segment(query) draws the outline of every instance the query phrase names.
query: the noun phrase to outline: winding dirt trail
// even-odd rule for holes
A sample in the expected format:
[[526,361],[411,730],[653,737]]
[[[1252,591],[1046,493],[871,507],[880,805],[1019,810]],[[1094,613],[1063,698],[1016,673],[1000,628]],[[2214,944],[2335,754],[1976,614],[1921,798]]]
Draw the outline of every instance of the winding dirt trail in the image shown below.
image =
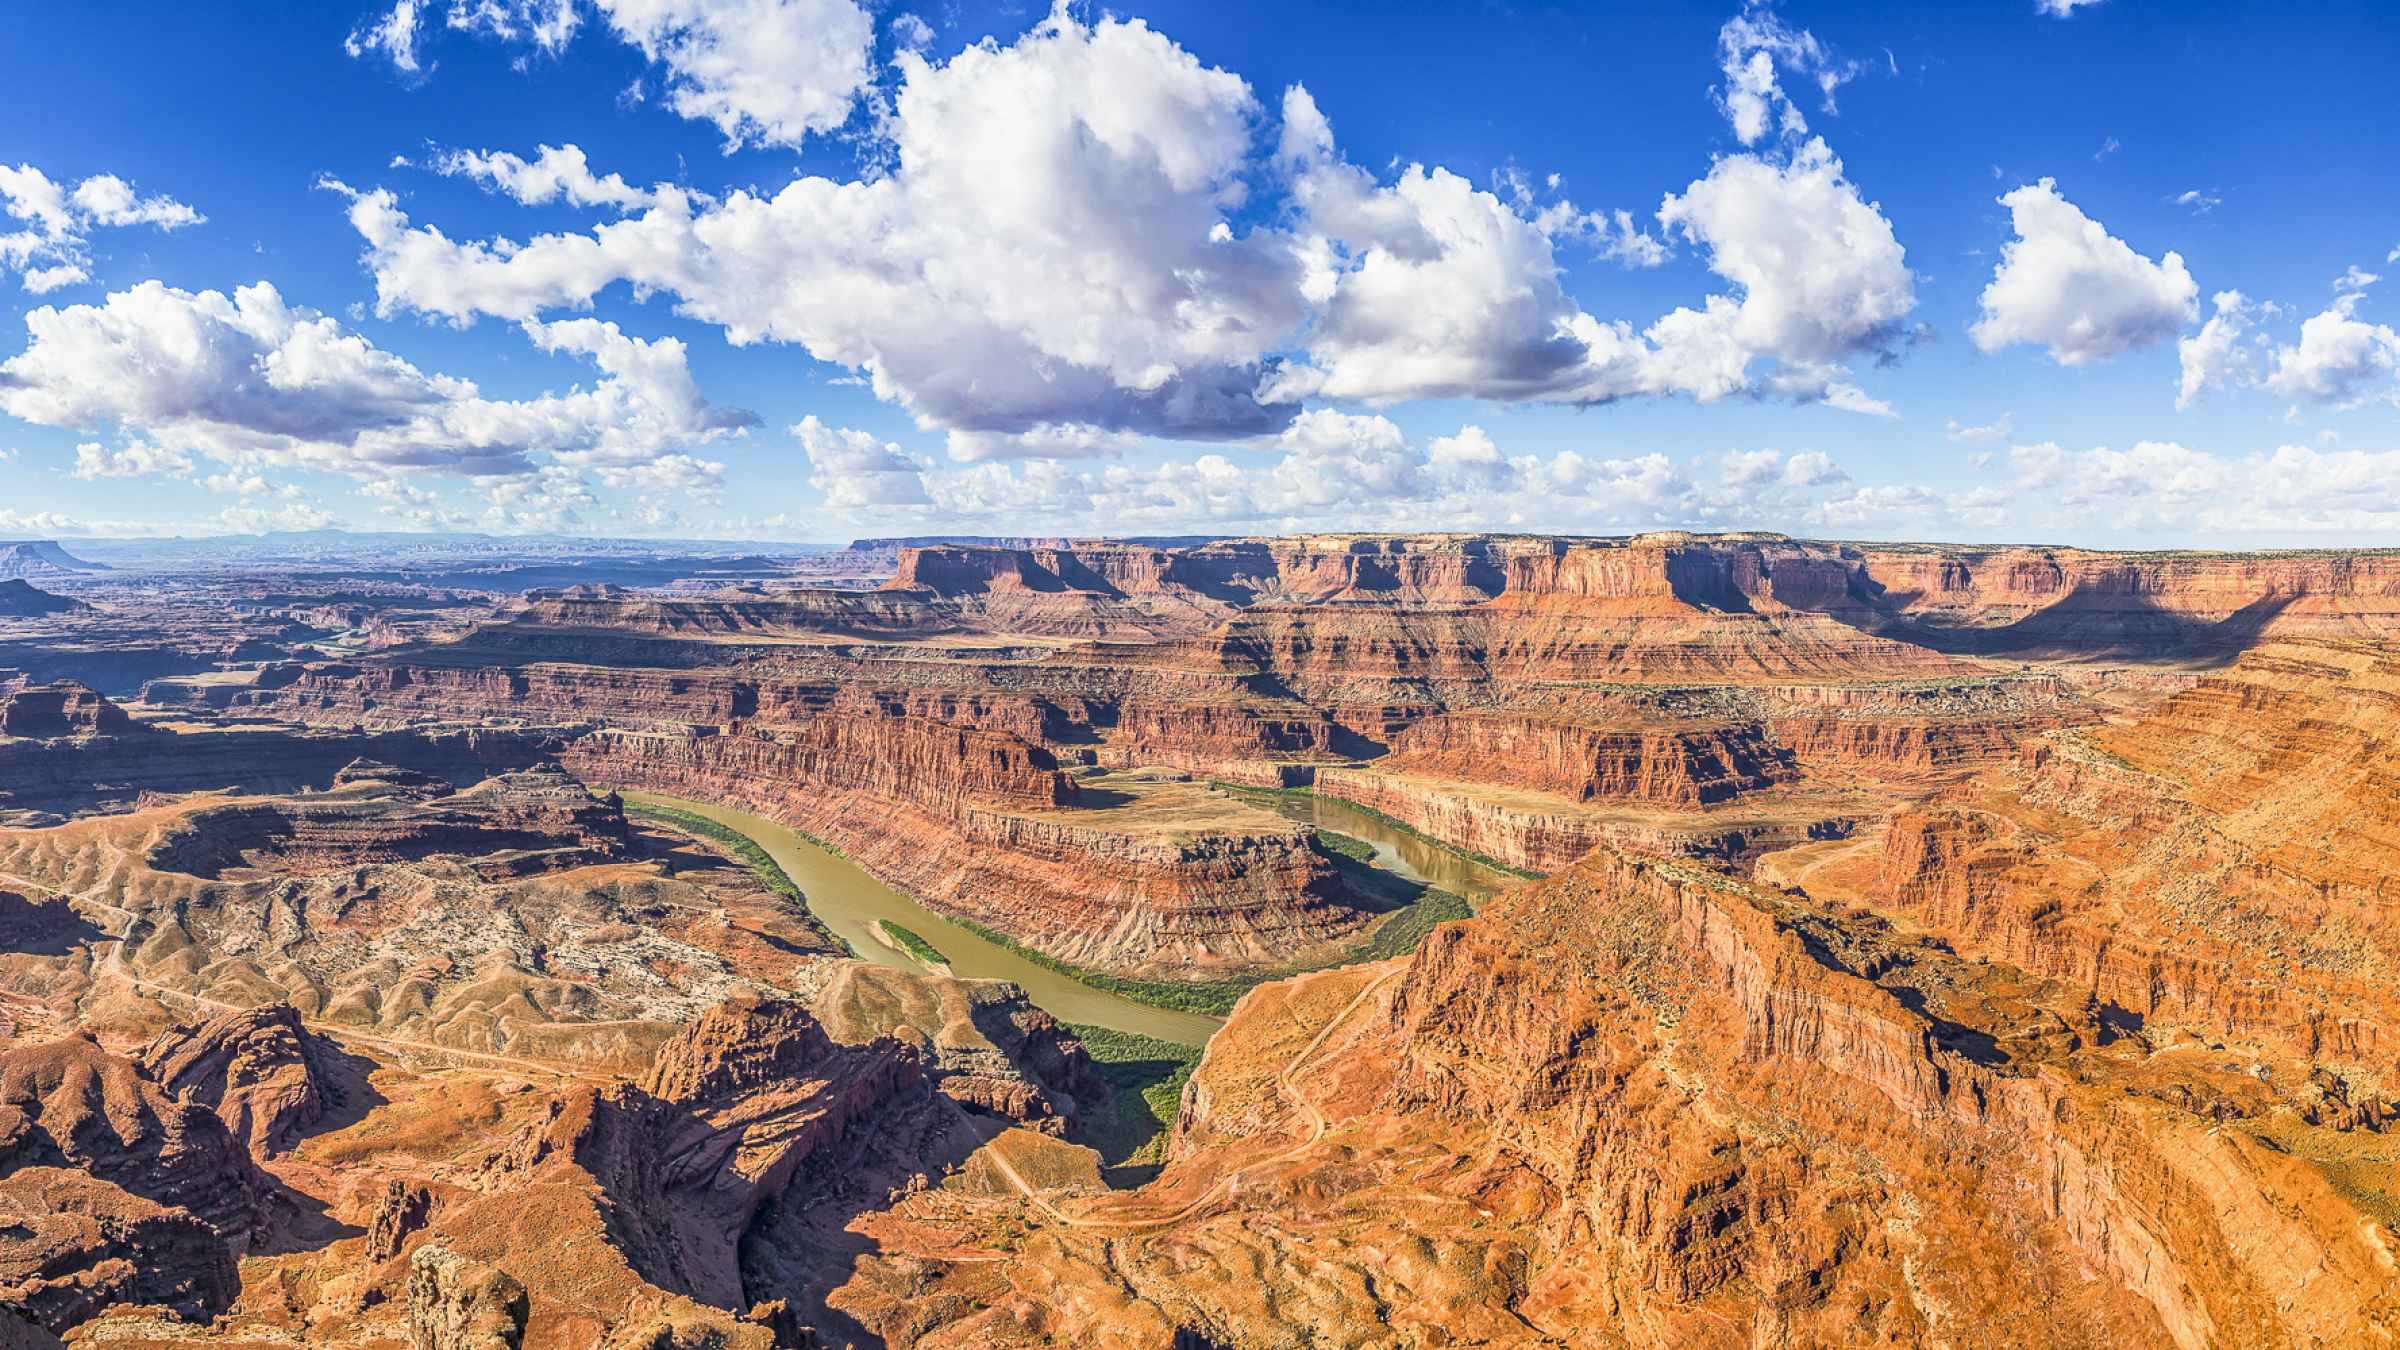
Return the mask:
[[1321,1050],[1336,1031],[1385,986],[1406,973],[1408,967],[1403,966],[1375,977],[1329,1019],[1275,1080],[1278,1088],[1294,1105],[1306,1126],[1303,1138],[1271,1156],[1244,1165],[1220,1177],[1198,1197],[1165,1214],[1142,1217],[1068,1214],[1054,1206],[1030,1185],[995,1148],[990,1155],[997,1170],[1037,1208],[1068,1227],[1139,1232],[1171,1226],[1222,1200],[1245,1176],[1286,1163],[1314,1146],[1327,1132],[1331,1125],[1320,1109],[1296,1088],[1299,1080],[1314,1067]]

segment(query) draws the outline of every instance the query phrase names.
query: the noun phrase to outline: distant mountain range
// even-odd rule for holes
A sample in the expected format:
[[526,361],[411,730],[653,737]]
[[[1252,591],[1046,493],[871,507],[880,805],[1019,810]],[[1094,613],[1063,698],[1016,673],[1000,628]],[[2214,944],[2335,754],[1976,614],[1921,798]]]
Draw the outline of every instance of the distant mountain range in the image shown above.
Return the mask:
[[216,564],[294,564],[355,563],[365,559],[396,566],[419,566],[432,559],[454,565],[476,559],[520,561],[543,558],[565,562],[640,557],[802,557],[834,551],[828,545],[770,541],[601,538],[556,535],[500,536],[467,532],[413,532],[324,529],[244,535],[79,541],[77,546],[120,567],[142,568]]

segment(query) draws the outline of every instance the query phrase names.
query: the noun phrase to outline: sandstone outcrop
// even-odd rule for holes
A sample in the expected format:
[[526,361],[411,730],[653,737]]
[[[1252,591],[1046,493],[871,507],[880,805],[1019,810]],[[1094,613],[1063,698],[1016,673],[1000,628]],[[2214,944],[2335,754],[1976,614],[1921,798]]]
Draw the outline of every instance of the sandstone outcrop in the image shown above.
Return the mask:
[[552,757],[564,738],[557,730],[465,727],[368,733],[266,726],[156,729],[141,733],[0,740],[0,811],[28,823],[52,823],[67,814],[129,807],[147,794],[233,790],[274,793],[326,787],[343,766],[363,757],[473,781],[494,771],[535,766]]
[[125,734],[141,730],[118,705],[78,682],[60,681],[48,684],[27,686],[0,695],[0,736],[41,739]]
[[[1527,870],[1552,871],[1601,843],[1733,859],[1852,828],[1863,791],[1923,794],[2091,711],[2074,688],[1984,663],[2005,639],[1974,605],[1970,563],[1932,609],[1875,578],[1883,553],[1769,536],[1654,535],[1625,540],[1331,536],[1164,545],[902,546],[885,589],[686,598],[590,589],[536,596],[521,612],[456,641],[265,673],[232,706],[314,721],[356,719],[376,726],[457,717],[600,725],[560,752],[585,779],[733,803],[794,823],[922,898],[1069,960],[1133,971],[1319,960],[1362,924],[1327,901],[1303,854],[1253,828],[1164,848],[1114,824],[1106,796],[1080,801],[1071,769],[1164,767],[1275,788],[1315,782],[1451,844]],[[2270,584],[2296,590],[2334,584],[2302,570]]]
[[1206,593],[1178,585],[1121,587],[1108,573],[1134,580],[1117,552],[1060,548],[1012,549],[929,546],[901,549],[894,576],[882,587],[882,594],[918,597],[930,609],[955,615],[957,626],[1053,637],[1113,637],[1205,632],[1223,619],[1233,607]]
[[0,1230],[15,1235],[0,1245],[0,1301],[50,1332],[64,1332],[115,1304],[156,1304],[188,1317],[207,1318],[227,1307],[239,1285],[235,1262],[261,1221],[262,1183],[233,1135],[207,1109],[177,1100],[134,1064],[81,1035],[0,1049]]
[[2389,993],[2400,954],[2383,919],[2400,853],[2389,788],[2400,740],[2393,709],[2400,671],[2380,649],[2347,644],[2268,643],[2132,721],[2054,735],[1921,809],[1896,813],[1878,835],[1810,864],[1811,885],[1894,910],[1951,935],[1961,946],[2075,982],[2134,1022],[2151,1021],[2281,1046],[2304,1059],[2345,1065],[2386,1096],[2400,1066],[2400,1009]]
[[1551,880],[1503,894],[1473,921],[1442,927],[1408,963],[1343,970],[1262,988],[1245,1001],[1187,1089],[1173,1166],[1145,1190],[1078,1207],[995,1266],[973,1260],[978,1220],[909,1204],[872,1230],[890,1244],[835,1300],[897,1345],[1343,1341],[1370,1327],[1403,1343],[1583,1344],[1599,1327],[1628,1345],[1712,1344],[1726,1336],[1804,1344],[1933,1343],[1962,1325],[1995,1344],[2303,1344],[2390,1334],[2400,1318],[2389,1258],[2342,1130],[2296,1123],[2285,1088],[2237,1051],[2187,1051],[2120,1035],[2078,991],[1952,955],[1941,942],[1688,863],[1641,861],[1603,850]]
[[1606,841],[1606,827],[1597,815],[1581,810],[1574,799],[1532,791],[1473,788],[1471,782],[1406,777],[1367,769],[1326,769],[1315,774],[1316,790],[1378,813],[1436,840],[1514,869],[1544,873],[1562,868]]
[[11,579],[57,577],[107,570],[103,565],[87,561],[68,552],[55,540],[0,541],[0,578]]
[[233,868],[305,875],[446,855],[470,858],[477,875],[492,879],[612,862],[627,856],[631,834],[619,804],[597,799],[553,765],[497,775],[463,792],[430,775],[354,760],[324,794],[218,806],[196,811],[152,850],[152,865],[217,880]]
[[389,1261],[406,1250],[409,1239],[429,1225],[434,1207],[434,1196],[423,1186],[392,1178],[372,1212],[365,1247],[366,1260],[378,1264]]
[[411,1260],[408,1294],[409,1327],[414,1350],[518,1350],[523,1341],[529,1303],[524,1286],[506,1273],[462,1257],[437,1243],[419,1246]]
[[770,597],[656,599],[609,588],[597,591],[533,592],[525,609],[510,622],[520,628],[602,631],[713,638],[932,636],[956,630],[958,624],[912,595],[881,592],[805,591]]
[[202,1023],[179,1025],[160,1035],[138,1059],[145,1075],[185,1101],[213,1111],[237,1140],[243,1140],[258,1157],[284,1151],[325,1114],[333,1071],[327,1061],[334,1052],[304,1026],[298,1013],[288,1002],[223,1013]]
[[[413,1262],[460,1260],[511,1273],[526,1289],[526,1343],[552,1344],[580,1334],[594,1344],[752,1347],[805,1342],[787,1300],[812,1284],[840,1278],[846,1214],[915,1185],[926,1170],[965,1161],[997,1127],[975,1125],[958,1086],[975,1075],[997,1082],[1011,1062],[997,1046],[982,1052],[954,1035],[912,1045],[886,1035],[845,1045],[795,1002],[744,998],[708,1011],[665,1046],[639,1084],[569,1087],[493,1164],[475,1201],[438,1210]],[[1028,1083],[1090,1075],[1073,1043],[1056,1041],[1054,1024],[996,991],[969,988],[969,1006],[1016,1019],[1017,1049],[1031,1049]],[[854,1034],[882,1021],[903,1031],[954,992],[908,989],[905,982],[851,986],[826,1000]],[[895,992],[909,1011],[875,997]]]
[[[235,568],[150,603],[140,582],[79,579],[92,611],[10,620],[0,655],[0,812],[0,897],[0,1311],[96,1343],[606,1346],[1703,1344],[2350,1345],[2398,1340],[2400,957],[2386,923],[2399,856],[2400,563],[2380,553],[2132,555],[1665,534],[1622,539],[1321,535],[1285,539],[884,541],[842,560],[686,571],[500,563],[360,579],[335,569],[260,588]],[[1097,1153],[1174,1061],[1091,1033],[1110,1065],[1009,986],[857,963],[734,856],[592,795],[619,786],[731,804],[789,823],[914,896],[1061,959],[1149,977],[1252,973],[1353,957],[1382,913],[1349,890],[1351,846],[1313,836],[1339,797],[1545,880],[1490,893],[1394,961],[1323,968],[1254,988],[1191,1075],[1166,1143],[1103,1173]],[[1213,790],[1207,779],[1317,790],[1315,803]],[[164,671],[138,707],[91,693]]]
[[1067,1134],[1111,1093],[1083,1049],[1052,1015],[1028,1004],[1014,986],[1002,982],[957,980],[860,962],[845,962],[811,1002],[810,1012],[834,1041],[859,1046],[887,1036],[921,1048],[923,1068],[940,1092],[965,1105],[1049,1134]]
[[1689,808],[1725,801],[1794,777],[1791,767],[1755,726],[1734,725],[1719,727],[1576,725],[1524,714],[1476,713],[1441,716],[1417,722],[1394,738],[1389,756],[1378,762],[1379,771],[1422,774],[1521,787],[1563,795],[1574,801],[1624,801]]
[[[602,730],[563,751],[562,762],[588,782],[727,803],[777,819],[840,848],[852,861],[930,904],[995,928],[1063,960],[1128,970],[1273,965],[1332,949],[1364,928],[1370,916],[1338,894],[1305,829],[1262,812],[1228,814],[1223,806],[1186,807],[1201,785],[1148,781],[1094,789],[1093,800],[1117,803],[1109,810],[1029,809],[1014,755],[951,763],[952,779],[936,794],[893,788],[904,765],[852,769],[830,763],[806,777],[799,767],[817,762],[805,751],[769,733],[692,737]],[[1053,768],[1032,781],[1083,805],[1080,787]],[[978,790],[985,769],[1000,770],[994,790]]]
[[205,1108],[176,1100],[133,1061],[107,1052],[86,1034],[0,1050],[0,1175],[27,1166],[68,1166],[165,1207],[187,1211],[229,1242],[244,1242],[259,1219],[255,1174],[238,1140]]
[[161,1204],[80,1169],[36,1165],[15,1168],[0,1177],[0,1313],[13,1314],[46,1333],[65,1333],[114,1306],[154,1305],[185,1317],[204,1319],[229,1306],[240,1286],[234,1252],[223,1237],[187,1210]]
[[39,888],[100,896],[80,912],[60,898],[39,905],[49,935],[0,960],[6,991],[82,1003],[82,1019],[146,1039],[201,1008],[290,1004],[304,1024],[346,1028],[423,1052],[502,1053],[633,1070],[684,1022],[738,989],[810,991],[836,944],[745,868],[663,838],[635,837],[620,810],[550,770],[505,776],[465,793],[362,765],[345,785],[322,793],[258,799],[197,798],[48,829],[0,832],[0,870]]
[[1899,546],[1863,550],[1864,579],[1889,607],[1973,650],[1998,654],[2126,657],[2158,654],[2224,656],[2266,638],[2389,638],[2400,615],[2400,560],[2384,552],[2118,554],[2078,549],[1943,549]]

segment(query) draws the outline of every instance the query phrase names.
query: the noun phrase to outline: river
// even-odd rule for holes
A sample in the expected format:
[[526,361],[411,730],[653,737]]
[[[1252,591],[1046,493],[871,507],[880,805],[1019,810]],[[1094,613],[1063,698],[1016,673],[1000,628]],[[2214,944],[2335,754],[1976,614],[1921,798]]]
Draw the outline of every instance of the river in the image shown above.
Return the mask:
[[912,957],[890,945],[870,927],[877,919],[887,920],[912,931],[936,948],[959,977],[1008,980],[1020,986],[1032,1002],[1065,1022],[1106,1027],[1188,1045],[1203,1045],[1222,1023],[1221,1018],[1153,1007],[1095,988],[1037,964],[954,923],[873,877],[856,865],[767,818],[731,808],[626,789],[622,794],[627,801],[676,809],[703,816],[742,833],[763,847],[805,894],[809,910],[867,960],[904,969],[923,969]]
[[[900,925],[931,943],[959,977],[1008,980],[1022,987],[1031,1001],[1066,1022],[1106,1027],[1188,1045],[1203,1045],[1223,1021],[1217,1017],[1153,1007],[1094,987],[1040,965],[953,922],[872,876],[860,867],[770,819],[738,809],[626,789],[625,800],[692,812],[742,833],[763,847],[801,889],[811,912],[867,960],[904,969],[921,969],[916,960],[884,939],[872,927],[879,918]],[[1286,817],[1362,841],[1375,849],[1374,864],[1399,876],[1458,894],[1474,906],[1520,878],[1457,854],[1341,800],[1312,793],[1281,798],[1272,807]]]
[[1374,849],[1374,865],[1405,878],[1457,894],[1478,910],[1488,897],[1506,887],[1522,883],[1523,878],[1464,856],[1399,827],[1344,800],[1313,792],[1280,796],[1271,807],[1288,818],[1365,842]]

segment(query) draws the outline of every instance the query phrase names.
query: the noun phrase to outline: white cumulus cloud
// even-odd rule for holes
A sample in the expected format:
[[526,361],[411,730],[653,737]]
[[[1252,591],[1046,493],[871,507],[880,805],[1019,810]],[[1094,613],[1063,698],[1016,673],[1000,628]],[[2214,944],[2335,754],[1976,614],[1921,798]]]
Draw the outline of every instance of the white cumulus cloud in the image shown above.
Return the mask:
[[2298,343],[2279,347],[2263,384],[2278,395],[2346,408],[2370,401],[2400,401],[2400,334],[2388,325],[2370,323],[2356,316],[2364,298],[2363,287],[2351,287],[2338,296],[2331,306],[2302,322]]
[[830,427],[813,414],[789,429],[802,445],[813,470],[809,482],[823,494],[827,508],[846,511],[874,507],[929,505],[921,465],[895,444],[860,430]]
[[715,125],[729,148],[746,144],[797,145],[807,135],[841,126],[870,74],[875,21],[865,9],[849,0],[596,0],[615,32],[666,70],[665,102],[679,115]]
[[2016,237],[2005,245],[2002,260],[1981,297],[1981,316],[1970,330],[1977,346],[1988,353],[2019,342],[2042,346],[2059,364],[2076,365],[2109,358],[2174,336],[2197,316],[2197,286],[2179,254],[2170,250],[2158,262],[2144,257],[2060,195],[2053,180],[2017,188],[1998,200],[2011,211]]
[[164,195],[141,196],[130,183],[110,173],[83,178],[71,188],[30,164],[0,165],[0,209],[20,224],[0,233],[0,270],[15,269],[28,293],[43,294],[91,279],[90,231],[95,227],[120,228],[142,225],[170,231],[204,223],[205,218],[188,205]]
[[2196,334],[2178,340],[2179,367],[2178,408],[2189,407],[2210,389],[2253,383],[2256,377],[2256,351],[2246,340],[2258,308],[2239,290],[2225,290],[2212,296],[2212,315]]
[[[852,0],[589,0],[612,36],[637,49],[662,72],[663,102],[680,116],[715,126],[729,150],[747,145],[798,146],[810,135],[842,126],[872,77],[874,16]],[[582,25],[576,0],[447,0],[444,27],[554,55],[564,49]],[[396,0],[353,31],[344,44],[349,56],[387,59],[404,78],[416,79],[431,73],[423,52],[435,0]]]
[[[1845,361],[1890,350],[1914,304],[1913,278],[1889,223],[1820,140],[1780,134],[1773,146],[1728,157],[1664,206],[1659,223],[1698,247],[1728,290],[1648,323],[1596,316],[1563,291],[1555,242],[1572,239],[1637,267],[1663,260],[1667,246],[1626,211],[1587,211],[1511,184],[1505,197],[1438,166],[1408,165],[1383,178],[1350,164],[1306,89],[1287,90],[1276,129],[1247,84],[1135,20],[1080,21],[1060,8],[1012,45],[986,41],[938,62],[907,46],[893,56],[899,84],[872,130],[888,169],[847,180],[806,174],[771,193],[738,189],[719,198],[597,175],[576,146],[544,146],[532,160],[493,151],[454,152],[435,163],[528,201],[569,200],[625,213],[586,231],[464,241],[408,217],[391,191],[346,189],[382,314],[413,310],[464,324],[486,315],[521,321],[584,308],[618,283],[723,329],[733,343],[785,342],[855,372],[966,460],[1113,456],[1129,434],[1228,441],[1281,434],[1310,398],[1383,402],[1442,396],[1591,403],[1636,396],[1785,396],[1882,416],[1891,408],[1847,378]],[[1827,102],[1851,69],[1769,16],[1749,12],[1730,25],[1729,48],[1767,56],[1764,91],[1786,72],[1815,82]]]
[[411,224],[389,192],[354,193],[349,217],[365,239],[383,313],[407,308],[467,322],[479,313],[517,319],[584,305],[617,281],[672,296],[680,313],[722,326],[734,343],[784,342],[865,374],[878,394],[909,409],[927,426],[1016,434],[1059,423],[1209,437],[1277,431],[1290,414],[1255,398],[1264,360],[1304,315],[1288,250],[1270,231],[1234,236],[1224,223],[1250,192],[1248,152],[1259,108],[1241,79],[1207,67],[1139,21],[1103,20],[1089,28],[1055,15],[1011,47],[973,46],[942,66],[901,52],[902,84],[890,124],[897,164],[889,176],[847,181],[804,175],[768,197],[742,191],[708,202],[662,187],[653,206],[584,234],[548,234],[526,241],[454,242],[435,228]]
[[264,281],[233,293],[187,292],[152,281],[112,294],[101,304],[38,308],[26,315],[29,344],[0,365],[0,410],[37,425],[114,431],[128,443],[112,451],[96,442],[78,454],[78,473],[105,477],[137,472],[188,472],[195,455],[235,464],[286,463],[371,475],[425,469],[471,476],[526,475],[539,454],[564,467],[638,468],[677,448],[737,434],[756,420],[748,413],[714,407],[698,396],[679,341],[628,338],[613,324],[587,319],[525,325],[538,347],[588,359],[604,376],[591,387],[519,401],[485,399],[471,381],[422,371],[324,316],[290,306]]
[[1707,250],[1711,269],[1739,287],[1741,299],[1726,321],[1738,346],[1801,367],[1820,368],[1890,343],[1915,303],[1913,277],[1889,221],[1845,178],[1842,165],[1821,140],[1812,139],[1799,146],[1786,163],[1742,154],[1719,159],[1706,177],[1665,200],[1659,219]]
[[622,211],[651,205],[656,194],[631,186],[618,174],[595,176],[581,147],[542,145],[532,162],[510,152],[451,150],[436,155],[427,166],[444,175],[468,178],[530,206],[562,201],[579,206],[607,206]]

